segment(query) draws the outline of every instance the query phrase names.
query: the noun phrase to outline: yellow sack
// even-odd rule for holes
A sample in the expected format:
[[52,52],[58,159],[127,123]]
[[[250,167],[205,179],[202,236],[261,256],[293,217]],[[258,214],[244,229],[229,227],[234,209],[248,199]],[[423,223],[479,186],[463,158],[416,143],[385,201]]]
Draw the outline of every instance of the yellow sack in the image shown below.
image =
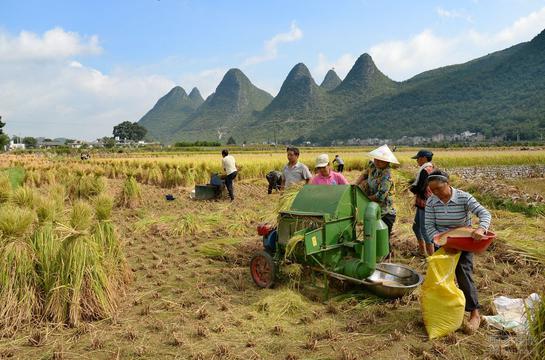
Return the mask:
[[433,255],[428,258],[428,265],[426,277],[422,286],[421,299],[421,305],[425,327],[430,339],[438,338],[454,332],[461,326],[464,318],[465,298],[463,292],[455,285],[455,271],[460,255],[460,251],[456,254],[446,254],[442,248]]

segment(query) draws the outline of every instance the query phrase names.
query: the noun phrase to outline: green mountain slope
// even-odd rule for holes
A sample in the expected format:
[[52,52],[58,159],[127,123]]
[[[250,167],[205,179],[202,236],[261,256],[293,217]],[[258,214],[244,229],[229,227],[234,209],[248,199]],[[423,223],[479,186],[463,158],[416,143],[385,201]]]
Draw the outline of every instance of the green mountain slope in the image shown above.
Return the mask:
[[260,116],[267,119],[279,119],[286,120],[290,118],[305,119],[315,116],[323,116],[322,105],[325,93],[315,82],[308,69],[303,63],[299,63],[292,68],[282,85],[278,94],[270,104],[263,111]]
[[204,100],[198,88],[194,87],[188,96],[193,102],[193,104],[197,106],[198,108],[204,101]]
[[342,81],[339,77],[334,70],[330,69],[326,74],[324,78],[324,79],[320,85],[320,88],[325,89],[323,90],[329,91],[334,90]]
[[225,75],[213,94],[209,96],[206,100],[191,117],[187,123],[180,127],[174,136],[177,139],[192,140],[196,136],[200,139],[217,139],[217,134],[228,133],[236,126],[241,127],[252,120],[255,112],[262,110],[270,103],[273,98],[271,95],[253,85],[243,72],[238,69],[230,69]]
[[160,140],[168,137],[171,133],[179,128],[194,112],[198,107],[202,104],[203,100],[198,89],[194,88],[188,96],[182,87],[177,86],[172,89],[155,104],[153,108],[146,113],[138,122],[142,126],[148,130],[148,137]]
[[326,124],[321,130],[326,131],[323,138],[376,137],[396,139],[402,136],[429,136],[440,133],[450,134],[468,130],[483,133],[488,136],[505,136],[509,139],[514,139],[518,136],[522,139],[538,138],[540,129],[545,129],[545,30],[530,42],[517,45],[466,63],[433,70],[419,75],[403,83],[395,94],[379,97],[363,103],[344,114],[339,125],[331,132]]
[[397,83],[386,76],[377,68],[370,55],[366,53],[360,56],[356,61],[354,65],[340,85],[333,91],[338,95],[346,95],[352,97],[370,98],[385,93],[390,93],[397,88]]
[[327,93],[316,84],[308,69],[302,62],[293,67],[284,81],[277,96],[274,99],[263,111],[256,115],[256,119],[244,133],[245,138],[256,138],[260,140],[272,139],[271,133],[279,139],[285,139],[306,134],[327,120]]
[[[164,141],[189,140],[216,140],[232,136],[239,141],[257,142],[276,139],[283,142],[305,139],[326,143],[332,140],[343,140],[353,138],[386,138],[395,140],[404,136],[430,136],[441,133],[448,135],[468,130],[483,133],[488,137],[503,136],[509,139],[536,139],[545,134],[545,30],[530,41],[465,63],[427,71],[403,82],[392,81],[378,69],[368,54],[361,55],[342,82],[332,70],[328,73],[319,87],[306,66],[301,63],[292,68],[275,98],[254,86],[238,68],[229,70],[213,94],[204,101],[196,89],[188,97],[181,88],[176,88],[162,98],[140,121],[152,134]],[[185,102],[191,100],[190,106]]]
[[[316,85],[307,67],[301,63],[296,65],[289,73],[278,94],[268,107],[258,115],[259,119],[246,137],[254,136],[260,140],[265,140],[264,135],[269,135],[272,131],[277,138],[283,141],[291,141],[302,138],[327,137],[331,130],[326,127],[335,126],[334,124],[323,126],[330,123],[332,119],[337,119],[348,110],[365,101],[381,95],[394,93],[398,87],[397,83],[391,80],[379,71],[368,54],[363,54],[358,59],[343,81],[330,92]],[[316,134],[316,129],[320,129],[321,134]]]

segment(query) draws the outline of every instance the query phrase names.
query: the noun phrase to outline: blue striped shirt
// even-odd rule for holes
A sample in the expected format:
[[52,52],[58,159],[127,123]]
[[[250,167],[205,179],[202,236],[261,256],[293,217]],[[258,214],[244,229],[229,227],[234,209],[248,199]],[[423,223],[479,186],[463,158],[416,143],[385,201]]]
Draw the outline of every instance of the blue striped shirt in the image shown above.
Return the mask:
[[430,196],[426,202],[425,215],[425,227],[428,234],[431,239],[437,234],[456,227],[471,226],[471,215],[474,214],[479,218],[479,227],[488,230],[491,222],[491,213],[483,207],[472,195],[459,189],[451,188],[452,192],[451,199],[445,204],[435,195]]

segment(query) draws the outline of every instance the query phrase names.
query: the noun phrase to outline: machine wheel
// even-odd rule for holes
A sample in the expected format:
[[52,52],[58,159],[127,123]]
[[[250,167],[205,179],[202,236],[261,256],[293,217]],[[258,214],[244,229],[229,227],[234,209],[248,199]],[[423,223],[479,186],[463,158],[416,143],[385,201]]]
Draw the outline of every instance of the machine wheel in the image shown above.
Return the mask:
[[250,269],[252,278],[257,286],[263,288],[269,288],[273,286],[275,280],[276,266],[274,261],[271,255],[264,251],[262,251],[253,256],[250,262]]

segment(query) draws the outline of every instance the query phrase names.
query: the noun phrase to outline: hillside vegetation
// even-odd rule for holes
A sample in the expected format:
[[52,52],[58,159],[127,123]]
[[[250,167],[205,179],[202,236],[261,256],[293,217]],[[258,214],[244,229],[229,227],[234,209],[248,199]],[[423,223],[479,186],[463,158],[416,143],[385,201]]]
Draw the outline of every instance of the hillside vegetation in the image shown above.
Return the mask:
[[229,70],[213,94],[202,105],[177,86],[162,98],[139,122],[149,130],[152,137],[163,142],[206,140],[226,140],[230,135],[240,142],[258,142],[276,139],[283,142],[308,140],[319,143],[356,138],[380,138],[397,139],[403,136],[427,136],[459,133],[467,130],[482,133],[488,137],[527,140],[540,139],[545,131],[545,30],[532,40],[485,56],[463,64],[449,66],[425,72],[403,82],[395,82],[381,72],[368,54],[361,55],[342,82],[333,69],[328,72],[321,85],[317,85],[306,65],[301,62],[292,68],[275,98],[258,88],[238,69]]

